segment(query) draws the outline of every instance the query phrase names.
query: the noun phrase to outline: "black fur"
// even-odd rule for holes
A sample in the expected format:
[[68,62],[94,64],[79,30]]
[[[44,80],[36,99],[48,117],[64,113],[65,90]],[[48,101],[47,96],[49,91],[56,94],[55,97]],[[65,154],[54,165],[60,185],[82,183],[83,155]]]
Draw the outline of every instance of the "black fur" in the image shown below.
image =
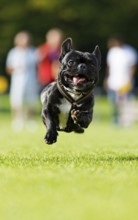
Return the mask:
[[[47,128],[47,132],[45,138],[46,144],[52,144],[57,141],[58,131],[72,132],[83,133],[85,128],[87,128],[92,120],[94,103],[93,90],[98,81],[98,74],[100,66],[101,60],[101,56],[100,51],[97,45],[93,53],[83,52],[77,51],[72,49],[72,40],[69,38],[63,42],[61,50],[61,54],[59,59],[61,63],[61,68],[58,77],[57,81],[53,82],[47,86],[42,92],[41,96],[42,106],[42,118],[44,123]],[[60,114],[64,113],[65,119],[65,125],[61,126]],[[65,112],[64,106],[67,110]]]

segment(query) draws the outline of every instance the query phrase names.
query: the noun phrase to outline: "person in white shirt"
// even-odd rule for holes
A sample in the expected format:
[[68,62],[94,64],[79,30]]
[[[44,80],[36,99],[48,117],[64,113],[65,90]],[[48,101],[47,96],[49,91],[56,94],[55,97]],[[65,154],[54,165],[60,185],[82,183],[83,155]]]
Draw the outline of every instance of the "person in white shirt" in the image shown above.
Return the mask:
[[26,106],[27,112],[27,117],[32,116],[34,112],[34,110],[37,100],[38,93],[37,82],[37,57],[35,52],[35,48],[31,46],[31,40],[30,35],[27,31],[24,31],[20,32],[15,36],[14,41],[15,47],[11,49],[8,53],[6,63],[6,67],[7,73],[11,74],[10,98],[10,102],[13,116],[13,122],[12,124],[14,128],[19,130],[23,127],[25,114],[26,113],[25,108]]
[[126,107],[126,103],[130,102],[129,101],[129,95],[132,90],[134,81],[134,75],[136,71],[137,58],[137,54],[135,50],[131,46],[127,45],[125,45],[121,37],[113,37],[108,40],[108,47],[109,49],[107,55],[107,72],[108,74],[104,82],[104,85],[108,92],[109,97],[111,101],[113,109],[113,119],[114,123],[118,123],[124,125],[128,125],[130,124],[130,120],[128,116],[124,118],[121,113],[124,108]]

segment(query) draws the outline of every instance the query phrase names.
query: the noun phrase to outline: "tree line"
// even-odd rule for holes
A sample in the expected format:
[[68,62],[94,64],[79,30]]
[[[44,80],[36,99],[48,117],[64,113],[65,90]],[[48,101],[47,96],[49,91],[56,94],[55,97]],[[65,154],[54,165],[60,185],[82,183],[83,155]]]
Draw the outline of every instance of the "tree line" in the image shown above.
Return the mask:
[[[0,25],[1,29],[0,36],[0,74],[5,74],[5,61],[7,53],[13,45],[13,40],[14,36],[18,31],[22,30],[26,30],[30,31],[33,37],[33,42],[35,46],[37,46],[44,41],[45,34],[50,28],[55,27],[59,27],[64,31],[65,37],[69,36],[73,38],[75,47],[81,50],[92,51],[95,45],[98,44],[101,49],[103,57],[102,61],[103,71],[105,67],[105,60],[107,49],[106,44],[108,37],[114,33],[121,33],[124,37],[126,41],[138,49],[138,30],[137,26],[138,14],[138,0],[97,0],[54,0],[50,1],[50,0],[2,0],[0,2]],[[102,74],[101,81],[104,76],[104,74]]]

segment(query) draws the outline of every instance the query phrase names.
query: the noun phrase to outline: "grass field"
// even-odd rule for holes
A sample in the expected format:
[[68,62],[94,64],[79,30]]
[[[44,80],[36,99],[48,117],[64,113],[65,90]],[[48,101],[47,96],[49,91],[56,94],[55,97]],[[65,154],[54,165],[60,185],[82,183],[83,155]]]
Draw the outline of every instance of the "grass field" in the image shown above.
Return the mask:
[[[0,220],[133,220],[138,219],[138,125],[128,129],[114,128],[110,123],[110,112],[106,101],[97,97],[95,105],[95,111],[94,120],[92,124],[83,135],[75,134],[70,134],[60,133],[57,143],[51,146],[45,144],[43,140],[45,129],[41,121],[40,115],[37,119],[38,126],[36,131],[30,132],[24,129],[22,132],[16,133],[11,129],[10,122],[10,116],[9,112],[0,113]],[[7,106],[4,98],[0,96],[0,100],[3,102],[3,106]]]

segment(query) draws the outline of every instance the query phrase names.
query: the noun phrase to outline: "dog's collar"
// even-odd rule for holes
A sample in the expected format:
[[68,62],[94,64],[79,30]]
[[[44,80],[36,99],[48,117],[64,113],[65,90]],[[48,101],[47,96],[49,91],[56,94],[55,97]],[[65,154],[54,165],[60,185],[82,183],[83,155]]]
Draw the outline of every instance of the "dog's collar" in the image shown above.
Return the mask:
[[82,102],[88,98],[88,97],[92,96],[93,92],[93,88],[88,91],[87,94],[83,94],[79,99],[75,100],[74,100],[72,96],[68,93],[67,92],[59,79],[58,77],[56,81],[59,92],[72,104],[76,104],[74,103],[78,104]]

